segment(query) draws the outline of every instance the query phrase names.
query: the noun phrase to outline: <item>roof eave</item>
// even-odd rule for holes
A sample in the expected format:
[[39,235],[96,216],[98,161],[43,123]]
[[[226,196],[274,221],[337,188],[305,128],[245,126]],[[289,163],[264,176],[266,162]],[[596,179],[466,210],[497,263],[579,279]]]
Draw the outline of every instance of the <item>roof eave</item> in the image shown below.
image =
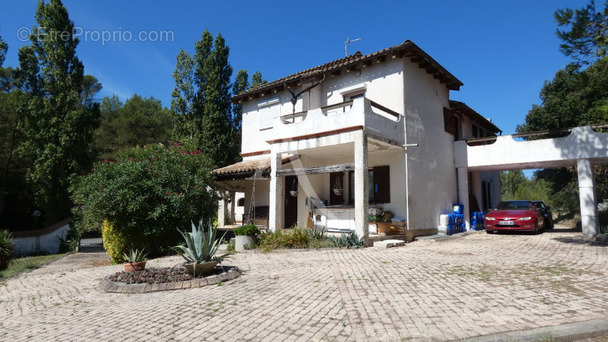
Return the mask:
[[435,60],[410,40],[408,40],[401,44],[363,56],[358,52],[350,56],[323,64],[319,66],[307,69],[248,90],[231,98],[232,102],[236,104],[251,99],[269,95],[283,90],[287,84],[296,84],[304,78],[316,73],[319,75],[331,73],[344,68],[349,69],[360,65],[363,67],[371,66],[374,61],[379,62],[385,61],[388,56],[392,58],[410,58],[411,62],[417,63],[419,67],[424,69],[436,79],[446,86],[449,90],[459,90],[463,83],[448,71]]

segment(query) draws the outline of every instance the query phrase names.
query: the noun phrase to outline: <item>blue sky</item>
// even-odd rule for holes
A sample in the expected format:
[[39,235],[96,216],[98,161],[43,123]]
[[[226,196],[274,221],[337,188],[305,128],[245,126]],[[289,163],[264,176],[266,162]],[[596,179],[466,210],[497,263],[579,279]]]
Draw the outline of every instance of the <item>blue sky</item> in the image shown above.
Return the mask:
[[[553,13],[560,8],[583,8],[588,0],[522,0],[500,1],[485,0],[365,1],[139,1],[97,1],[63,0],[81,36],[78,54],[85,66],[85,72],[97,77],[104,86],[100,97],[116,94],[123,100],[135,93],[159,99],[168,107],[174,83],[172,78],[177,52],[182,48],[191,52],[206,27],[214,36],[220,31],[230,48],[230,62],[234,70],[260,71],[265,79],[270,81],[344,56],[344,43],[347,37],[362,39],[349,45],[349,53],[360,51],[365,54],[398,44],[408,39],[413,41],[464,83],[460,91],[451,91],[451,99],[462,101],[493,121],[506,134],[514,133],[517,125],[522,123],[532,105],[540,103],[538,93],[545,80],[551,80],[556,72],[570,61],[560,53]],[[17,48],[27,43],[20,40],[19,35],[33,26],[37,0],[3,0],[0,4],[0,34],[10,47],[5,66],[18,66]],[[141,32],[149,41],[135,41]],[[166,31],[168,39],[158,37]]]

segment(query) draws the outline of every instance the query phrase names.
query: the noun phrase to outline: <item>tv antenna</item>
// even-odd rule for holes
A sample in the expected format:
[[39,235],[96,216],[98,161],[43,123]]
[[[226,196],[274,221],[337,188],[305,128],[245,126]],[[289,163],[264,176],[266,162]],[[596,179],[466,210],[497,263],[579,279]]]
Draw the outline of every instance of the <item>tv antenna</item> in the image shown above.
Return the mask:
[[349,44],[353,42],[361,40],[361,38],[352,39],[351,41],[350,37],[347,37],[347,40],[345,42],[345,55],[348,56],[348,54],[347,49]]

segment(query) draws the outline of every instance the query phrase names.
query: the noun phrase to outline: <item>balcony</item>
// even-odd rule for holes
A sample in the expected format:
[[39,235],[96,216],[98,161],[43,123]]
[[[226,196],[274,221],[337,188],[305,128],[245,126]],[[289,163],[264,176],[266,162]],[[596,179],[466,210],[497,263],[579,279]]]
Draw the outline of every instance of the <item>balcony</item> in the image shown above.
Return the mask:
[[350,101],[302,112],[283,115],[274,120],[273,128],[267,133],[273,139],[266,141],[271,144],[278,142],[298,140],[326,136],[359,129],[364,129],[368,136],[394,145],[403,146],[404,142],[404,136],[403,115],[361,96]]

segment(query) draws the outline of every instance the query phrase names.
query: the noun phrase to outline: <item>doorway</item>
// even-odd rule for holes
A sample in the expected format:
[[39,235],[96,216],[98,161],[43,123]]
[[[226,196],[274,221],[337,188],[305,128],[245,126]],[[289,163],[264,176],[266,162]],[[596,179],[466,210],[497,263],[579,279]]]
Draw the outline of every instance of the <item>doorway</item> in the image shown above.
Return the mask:
[[297,224],[298,210],[297,201],[298,203],[298,197],[291,196],[290,190],[294,189],[298,189],[298,185],[297,176],[285,176],[285,185],[288,190],[289,191],[285,191],[285,197],[284,220],[284,228],[291,228]]

